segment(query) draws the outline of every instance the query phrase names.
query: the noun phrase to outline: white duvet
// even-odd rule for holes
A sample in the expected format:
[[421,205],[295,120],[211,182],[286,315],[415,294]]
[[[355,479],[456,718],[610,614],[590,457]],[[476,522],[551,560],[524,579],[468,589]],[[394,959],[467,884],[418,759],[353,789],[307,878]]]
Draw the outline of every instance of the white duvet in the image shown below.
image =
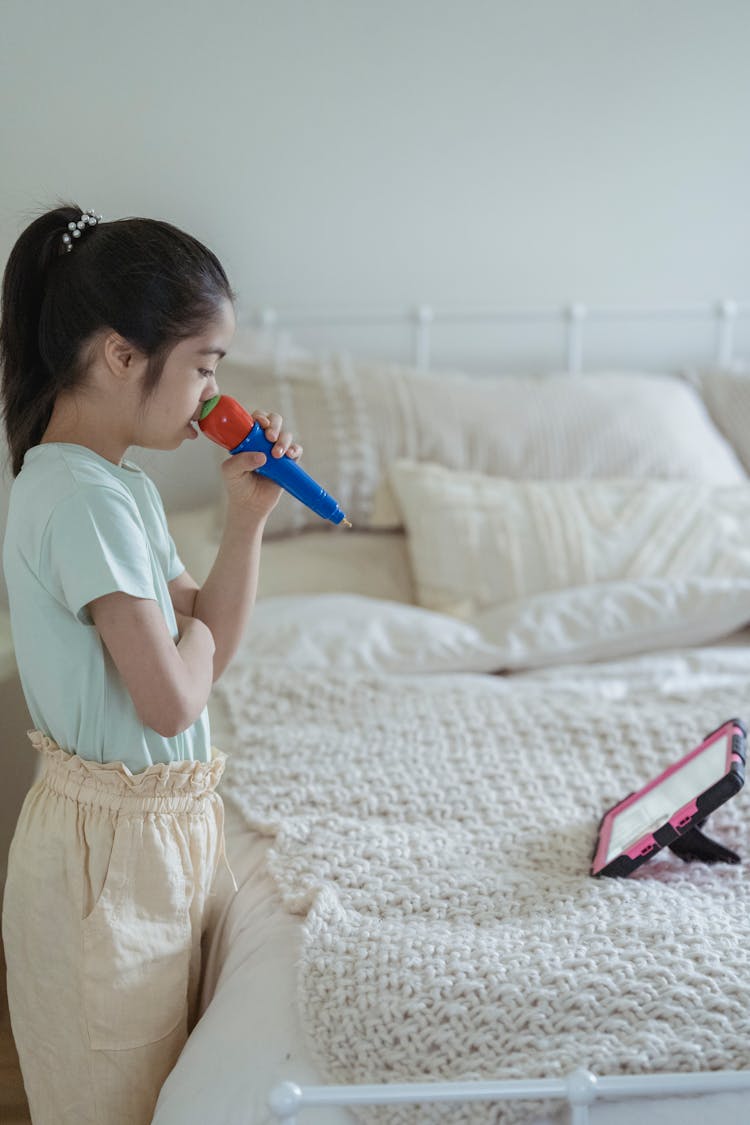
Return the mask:
[[[324,669],[333,682],[338,675],[387,673],[405,686],[411,677],[428,675],[435,686],[474,674],[498,696],[539,698],[540,691],[555,699],[614,701],[638,699],[699,702],[703,693],[720,691],[738,702],[732,713],[743,715],[750,684],[750,635],[740,633],[710,647],[664,650],[595,665],[571,665],[490,677],[480,675],[503,665],[500,645],[472,625],[408,606],[359,597],[330,595],[325,597],[265,599],[257,604],[245,646],[234,665],[248,668],[256,661],[284,676]],[[304,919],[285,910],[266,863],[269,839],[248,830],[227,792],[228,851],[241,891],[218,904],[218,921],[208,953],[205,992],[206,1010],[163,1090],[154,1120],[157,1125],[189,1125],[193,1122],[251,1123],[272,1120],[265,1103],[269,1089],[284,1077],[301,1083],[327,1081],[302,1034],[296,971]],[[655,1102],[637,1112],[644,1124],[679,1121],[685,1125],[704,1120],[708,1111],[727,1125],[747,1120],[741,1097],[725,1095],[706,1101]],[[232,755],[230,709],[218,691],[211,705],[214,742]],[[634,1106],[597,1105],[591,1121],[612,1124],[633,1120]],[[303,1115],[301,1120],[336,1123],[353,1120],[344,1110]],[[425,1108],[421,1120],[432,1120]]]

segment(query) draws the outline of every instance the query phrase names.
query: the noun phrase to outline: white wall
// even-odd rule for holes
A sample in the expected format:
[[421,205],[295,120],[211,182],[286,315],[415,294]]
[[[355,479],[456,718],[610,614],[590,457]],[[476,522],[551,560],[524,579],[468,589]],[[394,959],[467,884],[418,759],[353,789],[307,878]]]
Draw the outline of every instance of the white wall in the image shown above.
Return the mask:
[[516,3],[430,0],[225,0],[102,4],[100,0],[3,0],[0,57],[2,184],[0,199],[0,252],[7,252],[28,211],[62,193],[113,217],[133,213],[168,217],[214,245],[246,300],[296,301],[347,298],[369,300],[487,296],[518,303],[594,291],[612,299],[686,297],[747,287],[750,74],[747,65],[750,7],[745,0],[520,0]]
[[[129,0],[128,5],[89,0],[0,0],[0,265],[21,229],[38,210],[66,196],[111,218],[134,214],[165,218],[193,232],[217,250],[245,307],[268,302],[284,306],[326,303],[405,305],[424,298],[439,303],[544,304],[574,298],[620,303],[703,302],[722,295],[750,298],[750,66],[750,4],[745,0],[349,0],[160,0]],[[182,507],[209,494],[204,475],[178,453],[169,470],[154,460],[168,507]],[[678,324],[659,345],[678,354],[686,329]]]

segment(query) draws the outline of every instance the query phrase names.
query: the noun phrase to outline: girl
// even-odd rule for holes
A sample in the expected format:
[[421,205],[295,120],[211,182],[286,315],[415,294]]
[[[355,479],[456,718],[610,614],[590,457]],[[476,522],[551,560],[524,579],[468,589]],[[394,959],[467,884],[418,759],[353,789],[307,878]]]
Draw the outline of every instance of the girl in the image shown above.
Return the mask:
[[[26,796],[11,845],[2,919],[11,1021],[34,1125],[147,1125],[159,1091],[196,1019],[201,937],[207,921],[207,899],[223,853],[223,805],[216,788],[226,756],[211,746],[206,705],[212,686],[234,654],[254,602],[263,529],[282,490],[253,472],[266,458],[253,452],[230,456],[221,467],[228,500],[225,530],[213,569],[201,588],[184,569],[169,533],[160,496],[146,473],[123,456],[131,444],[168,451],[193,437],[203,401],[218,393],[215,370],[234,334],[233,292],[217,257],[197,240],[166,222],[137,218],[109,222],[67,203],[35,218],[11,250],[3,281],[0,344],[3,419],[14,473],[3,553],[17,663],[34,728],[28,736],[43,760],[42,774]],[[302,454],[277,413],[254,412],[278,456]]]

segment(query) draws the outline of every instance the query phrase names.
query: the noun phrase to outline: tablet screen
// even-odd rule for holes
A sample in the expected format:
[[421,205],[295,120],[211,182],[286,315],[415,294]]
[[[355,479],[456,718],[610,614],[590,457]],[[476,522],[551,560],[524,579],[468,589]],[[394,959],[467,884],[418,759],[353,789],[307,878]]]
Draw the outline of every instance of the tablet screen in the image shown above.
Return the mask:
[[720,738],[666,772],[665,776],[658,779],[613,813],[610,822],[611,833],[604,865],[634,845],[638,840],[666,824],[679,810],[719,781],[728,772],[731,756],[731,730],[725,737]]

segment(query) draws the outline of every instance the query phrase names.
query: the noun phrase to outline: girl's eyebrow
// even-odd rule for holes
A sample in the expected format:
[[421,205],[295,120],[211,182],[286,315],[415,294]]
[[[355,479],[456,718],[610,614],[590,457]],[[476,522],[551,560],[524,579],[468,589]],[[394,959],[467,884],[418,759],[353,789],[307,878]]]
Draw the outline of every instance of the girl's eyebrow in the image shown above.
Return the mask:
[[209,348],[200,350],[197,354],[201,355],[205,355],[214,354],[219,356],[219,358],[224,358],[226,354],[224,350],[217,348]]

